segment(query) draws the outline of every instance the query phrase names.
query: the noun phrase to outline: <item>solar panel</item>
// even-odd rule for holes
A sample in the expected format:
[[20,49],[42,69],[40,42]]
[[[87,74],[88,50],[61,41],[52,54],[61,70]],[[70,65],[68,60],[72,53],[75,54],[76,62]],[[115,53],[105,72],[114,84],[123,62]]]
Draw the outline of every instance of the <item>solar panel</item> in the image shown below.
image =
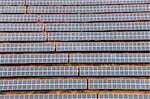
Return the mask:
[[98,96],[95,94],[17,94],[15,95],[0,95],[0,99],[98,99],[96,97]]
[[150,28],[150,22],[110,22],[108,23],[76,23],[64,24],[52,23],[46,24],[46,31],[104,31],[119,30],[149,30]]
[[149,37],[150,39],[150,32],[148,31],[141,31],[139,32],[48,32],[48,40],[51,41],[88,41],[92,40],[96,41],[103,40],[150,40]]
[[89,89],[117,89],[128,90],[126,89],[131,90],[149,90],[150,88],[150,80],[138,79],[122,79],[124,80],[120,79],[115,79],[117,80],[113,79],[110,80],[106,79],[92,79],[90,80],[89,81]]
[[144,20],[150,20],[150,13],[117,13],[113,14],[42,14],[40,20],[42,22],[85,22],[100,21],[129,21]]
[[25,0],[0,0],[0,5],[24,5],[25,4]]
[[29,6],[27,12],[30,13],[93,13],[106,12],[104,13],[109,12],[145,12],[150,11],[150,5],[148,4],[139,4],[135,5],[110,5],[94,6]]
[[38,22],[38,16],[34,14],[0,14],[0,22]]
[[0,43],[0,52],[42,52],[55,51],[55,43]]
[[23,32],[30,31],[44,31],[44,25],[43,24],[31,23],[0,23],[0,31],[25,31]]
[[[26,13],[26,7],[24,6],[0,6],[0,12],[1,14],[6,13]],[[7,0],[5,0],[5,1],[6,1]]]
[[43,32],[25,32],[27,33],[23,32],[9,32],[11,33],[5,32],[1,32],[0,35],[0,41],[45,41],[46,39],[45,33]]
[[80,76],[150,76],[150,66],[81,66],[80,69]]
[[99,98],[97,99],[150,99],[150,95],[148,94],[99,94]]
[[64,54],[63,53],[59,54],[0,54],[0,64],[12,64],[27,63],[68,63],[68,54]]
[[61,79],[59,80],[53,79],[51,80],[0,80],[0,89],[1,91],[12,90],[56,90],[63,89],[61,90],[72,89],[86,89],[87,87],[87,80],[79,79]]
[[42,0],[44,1],[40,0],[27,0],[27,5],[80,5],[95,4],[121,4],[136,3],[150,3],[150,1],[148,0],[114,0],[116,1],[108,0],[99,0],[101,1],[97,0]]
[[150,42],[61,42],[63,43],[58,43],[56,46],[56,50],[59,51],[150,51]]
[[0,66],[0,77],[15,77],[30,76],[28,77],[35,76],[53,76],[51,77],[58,76],[78,76],[78,68],[75,66]]
[[70,60],[69,58],[70,63],[149,63],[150,61],[150,54],[148,53],[115,53],[107,54],[109,53],[104,54],[96,53],[90,53],[86,54],[88,53],[83,54],[77,53],[78,54],[74,53],[76,54],[70,54]]

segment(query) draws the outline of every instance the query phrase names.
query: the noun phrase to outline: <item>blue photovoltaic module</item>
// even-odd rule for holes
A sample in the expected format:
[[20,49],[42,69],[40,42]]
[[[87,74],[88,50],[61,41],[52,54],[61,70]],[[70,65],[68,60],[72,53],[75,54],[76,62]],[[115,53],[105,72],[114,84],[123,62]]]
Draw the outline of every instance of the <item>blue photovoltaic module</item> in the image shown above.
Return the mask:
[[23,77],[28,76],[26,77],[35,76],[52,76],[50,77],[56,76],[54,77],[61,76],[78,76],[78,70],[77,66],[17,66],[19,67],[13,66],[0,66],[0,77],[20,77],[25,76]]
[[87,89],[87,81],[82,79],[69,79],[71,80],[67,79],[68,80],[64,79],[58,80],[54,79],[56,80],[52,79],[54,80],[0,80],[0,88],[1,92],[3,89],[3,91],[8,90],[56,90],[63,89],[61,90],[74,89]]

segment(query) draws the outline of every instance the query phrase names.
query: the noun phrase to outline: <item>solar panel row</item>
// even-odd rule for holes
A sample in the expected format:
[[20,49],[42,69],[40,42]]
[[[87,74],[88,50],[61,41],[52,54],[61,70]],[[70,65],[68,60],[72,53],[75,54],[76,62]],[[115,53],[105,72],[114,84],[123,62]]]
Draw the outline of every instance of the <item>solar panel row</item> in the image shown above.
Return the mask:
[[44,31],[44,25],[43,24],[33,23],[0,23],[0,31],[7,31],[11,32],[14,31],[25,31],[23,32],[30,31]]
[[150,9],[150,5],[148,4],[138,4],[134,5],[135,4],[131,5],[110,5],[94,6],[29,6],[27,12],[28,13],[97,13],[104,12],[102,13],[111,12],[146,12],[148,11],[149,13]]
[[63,79],[59,80],[53,79],[55,80],[1,80],[0,83],[0,89],[1,91],[10,90],[53,90],[64,89],[62,90],[69,89],[87,89],[87,80],[81,79]]
[[68,54],[65,54],[62,53],[58,54],[0,54],[0,64],[11,64],[26,63],[68,63]]
[[25,3],[25,0],[12,0],[14,1],[10,0],[0,0],[0,4],[3,5],[79,5],[83,4],[81,5],[94,4],[121,4],[136,3],[150,3],[150,1],[148,0],[123,0],[125,1],[121,0],[119,1],[103,0],[99,1],[95,0],[75,0],[77,1],[71,0],[43,0],[45,1],[37,0],[27,0]]
[[108,23],[76,23],[64,24],[52,23],[46,24],[46,31],[104,31],[119,30],[149,30],[150,28],[150,22],[110,22]]
[[80,76],[150,76],[150,66],[81,66],[80,69]]
[[[42,52],[55,51],[55,48],[56,50],[57,51],[84,51],[82,52],[87,51],[150,51],[150,43],[148,42],[64,42],[56,44],[54,43],[49,42],[47,43],[1,43],[0,46],[0,52]],[[56,45],[56,48],[55,47]]]
[[[113,40],[150,40],[149,37],[150,39],[150,32],[148,31],[141,31],[139,32],[48,32],[48,40],[51,41],[93,41],[108,40],[106,41]],[[1,32],[0,35],[0,41],[46,41],[46,37],[44,32],[9,32],[11,33],[7,32]]]
[[46,37],[44,32],[0,32],[0,41],[46,41]]
[[105,40],[150,40],[150,32],[148,31],[142,31],[138,32],[140,31],[135,32],[131,31],[133,32],[48,32],[48,40],[51,41],[85,41],[89,40],[87,41],[92,40],[96,41]]
[[[14,95],[0,95],[0,99],[97,99],[97,94],[29,94],[31,95],[27,94],[18,94]],[[98,97],[100,99],[149,99],[150,97],[150,95],[148,94],[111,94],[107,93],[109,94],[99,94]]]
[[[46,24],[46,31],[103,31],[120,30],[149,30],[150,28],[150,22],[112,22],[108,23],[78,23],[62,24],[57,24],[59,23],[55,24],[53,23],[49,24],[51,23]],[[0,23],[0,31],[44,31],[44,24],[30,23]]]
[[80,54],[70,54],[70,58],[69,62],[72,63],[149,63],[150,61],[150,54],[148,53],[124,53],[126,54],[121,53],[113,54],[115,53],[109,54],[102,54],[96,53],[82,54],[78,53]]
[[[145,20],[150,20],[150,14],[148,13],[116,13],[114,14],[44,14],[40,15],[41,19],[40,17],[40,22],[83,22],[100,21],[128,21]],[[0,22],[38,22],[38,15],[34,14],[0,14]]]
[[41,16],[40,21],[43,22],[85,22],[100,21],[134,21],[139,20],[137,21],[142,20],[150,20],[150,13],[117,13],[113,14],[43,14],[39,16]]
[[[148,12],[150,11],[150,7],[149,4],[138,4],[136,5],[110,5],[94,6],[28,6],[27,13],[98,13],[103,12],[101,13],[112,12]],[[1,14],[8,13],[26,13],[26,6],[0,6],[0,12]]]
[[14,66],[8,67],[6,66],[2,67],[1,65],[0,70],[0,77],[12,77],[21,76],[19,77],[26,76],[78,76],[78,67],[74,66],[37,66],[39,67],[35,66]]
[[112,80],[100,79],[89,79],[88,84],[86,79],[72,79],[68,80],[64,79],[58,80],[54,79],[52,80],[0,80],[0,89],[1,91],[12,90],[56,90],[60,89],[64,90],[69,89],[88,89],[118,89],[127,90],[125,89],[132,90],[149,90],[150,88],[150,82],[149,80],[139,79],[125,79],[121,80],[115,79],[117,80],[111,79]]
[[148,94],[99,94],[98,98],[99,97],[98,99],[149,99],[150,97],[150,95]]
[[56,46],[56,51],[150,51],[150,42],[66,42],[62,43],[58,43]]
[[0,0],[0,5],[25,5],[25,0]]
[[[19,67],[13,66],[1,66],[0,69],[0,77],[15,77],[30,76],[150,76],[150,67],[148,66],[83,66],[79,67],[79,70],[77,66],[37,66],[18,66]],[[78,74],[79,71],[79,75]]]
[[31,95],[27,94],[18,94],[16,95],[0,95],[0,99],[98,99],[96,97],[98,96],[95,94],[29,94]]
[[9,32],[16,31],[24,31],[22,32],[31,31],[44,31],[44,25],[42,24],[38,24],[34,23],[36,24],[32,23],[19,23],[21,24],[17,23],[1,23],[0,26],[1,26],[0,31],[11,31]]
[[0,14],[0,22],[38,22],[38,15],[34,14]]
[[[26,13],[26,7],[24,6],[0,6],[0,14],[11,13]],[[6,1],[7,0],[5,0],[5,1]]]
[[27,0],[27,5],[78,5],[85,4],[83,5],[92,4],[121,4],[136,3],[150,3],[150,1],[148,0],[118,0],[120,1],[116,0],[118,1],[106,0],[99,0],[101,1],[97,0],[43,0],[45,1],[37,0]]
[[55,43],[0,43],[0,52],[42,52],[47,51],[45,52],[51,51],[55,51]]
[[89,79],[89,84],[88,88],[91,89],[117,89],[128,90],[132,89],[130,90],[149,90],[150,88],[150,80],[142,80],[138,79],[138,80],[129,79],[125,80],[126,79],[121,80],[121,79],[116,80],[112,79],[113,80],[103,79],[98,80],[100,79],[91,79],[90,81]]
[[0,64],[10,64],[27,63],[69,63],[67,62],[74,63],[149,63],[150,59],[150,54],[148,53],[119,53],[105,54],[93,53],[83,54],[73,53],[69,55],[70,56],[68,60],[68,55],[69,54],[65,54],[61,53],[62,54],[0,54]]

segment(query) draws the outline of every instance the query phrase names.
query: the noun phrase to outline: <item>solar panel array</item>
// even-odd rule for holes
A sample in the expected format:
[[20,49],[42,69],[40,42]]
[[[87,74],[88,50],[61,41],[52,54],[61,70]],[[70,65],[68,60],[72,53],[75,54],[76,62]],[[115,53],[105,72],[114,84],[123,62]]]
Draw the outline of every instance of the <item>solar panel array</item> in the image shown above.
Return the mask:
[[15,32],[11,33],[10,31],[10,33],[6,32],[0,32],[0,40],[1,42],[8,41],[18,41],[16,42],[21,41],[27,41],[25,42],[30,41],[46,41],[46,38],[44,33],[42,32]]
[[10,32],[13,31],[25,31],[23,32],[30,31],[44,31],[44,25],[43,24],[31,23],[0,23],[0,31],[3,31],[1,32],[6,31]]
[[[7,64],[30,63],[69,63],[67,62],[74,63],[149,63],[150,59],[150,54],[141,53],[139,54],[132,53],[124,54],[117,53],[115,54],[91,54],[93,53],[85,54],[70,54],[70,55],[63,53],[61,53],[56,54],[1,54],[0,57],[0,64]],[[68,57],[69,55],[69,59]]]
[[150,32],[148,31],[142,31],[138,32],[140,31],[135,32],[131,31],[133,32],[48,32],[48,40],[51,41],[102,41],[100,40],[104,41],[103,40],[107,41],[118,40],[127,40],[131,41],[134,40],[132,41],[136,40],[134,41],[141,40],[149,40],[150,36]]
[[40,20],[40,22],[85,22],[100,21],[129,21],[144,20],[150,20],[150,13],[126,13],[128,14],[122,13],[115,14],[117,13],[113,14],[64,14],[66,15],[62,14],[42,14]]
[[23,13],[21,14],[26,13],[26,7],[24,6],[0,6],[0,14],[4,14],[15,13]]
[[88,84],[86,79],[77,79],[65,80],[67,79],[59,80],[54,79],[50,80],[0,80],[1,91],[12,90],[56,90],[60,89],[64,90],[69,89],[113,89],[134,90],[149,90],[150,88],[149,83],[150,85],[150,81],[149,80],[145,80],[139,79],[141,80],[136,79],[132,79],[120,80],[114,79],[116,80],[110,79],[112,80],[102,79],[89,79]]
[[150,22],[110,22],[108,23],[78,23],[62,24],[57,24],[53,23],[55,24],[49,23],[51,24],[46,24],[46,31],[104,31],[119,30],[149,30],[150,26]]
[[54,0],[43,0],[45,1],[39,0],[27,0],[27,5],[83,5],[81,4],[85,5],[84,4],[86,5],[91,4],[89,5],[96,4],[124,4],[128,3],[126,4],[131,3],[150,3],[150,1],[148,0],[114,0],[116,1],[108,0],[99,0],[101,1],[97,0],[56,0],[58,1]]
[[87,89],[87,80],[81,79],[74,79],[68,80],[70,79],[66,79],[58,80],[54,79],[52,80],[0,80],[0,89],[1,91],[12,90],[56,90],[63,89],[61,90],[74,89]]
[[25,3],[25,0],[12,0],[14,1],[10,0],[0,0],[0,4],[3,5],[26,5],[24,4],[29,5],[86,5],[90,4],[90,5],[94,4],[98,5],[96,4],[122,4],[137,3],[150,3],[150,1],[148,0],[127,0],[121,1],[123,0],[118,1],[104,0],[99,1],[95,0],[75,0],[77,1],[71,0],[56,0],[58,1],[52,0],[43,0],[45,1],[37,0],[27,0]]
[[150,95],[148,94],[99,94],[99,99],[149,99],[150,97]]
[[150,54],[150,0],[0,0],[0,99],[149,99],[150,97]]
[[136,77],[141,76],[150,76],[150,66],[81,66],[80,69],[80,76],[111,76],[109,77],[114,76],[138,76]]
[[145,20],[150,20],[149,15],[150,17],[150,14],[148,13],[126,13],[128,14],[123,13],[120,13],[116,14],[64,14],[66,15],[62,14],[41,14],[40,16],[40,20],[38,20],[38,18],[39,16],[35,14],[0,14],[0,22],[39,22],[37,21],[44,22],[83,22],[102,21],[106,22],[104,21],[128,21]]
[[92,89],[121,89],[126,90],[131,89],[129,90],[133,89],[131,90],[138,90],[136,89],[141,90],[149,90],[150,88],[150,80],[141,80],[141,79],[139,80],[135,79],[137,80],[131,79],[124,79],[126,80],[122,79],[124,80],[120,79],[114,79],[116,80],[112,79],[109,80],[105,79],[92,79],[90,80],[89,81],[89,85],[88,83],[89,87],[87,88]]
[[1,44],[0,45],[0,52],[38,52],[51,51],[55,51],[55,44],[53,43],[11,43],[13,44],[7,43],[3,43]]
[[149,77],[150,75],[150,67],[148,66],[78,66],[80,67],[74,66],[50,66],[52,67],[44,66],[11,66],[1,66],[0,69],[0,77],[15,77],[36,76],[56,76],[54,77],[61,76],[85,76],[83,77],[88,76],[109,76],[107,77],[116,76],[127,76],[146,77],[144,76]]
[[70,54],[70,63],[149,63],[150,61],[150,54],[148,53],[149,54],[143,53],[118,53],[106,54],[92,53],[86,54],[86,53],[84,54]]
[[58,51],[150,51],[150,42],[63,42],[65,43],[61,43],[57,44],[56,49]]
[[54,50],[59,51],[85,51],[83,52],[88,51],[149,51],[150,49],[150,43],[148,42],[65,42],[63,43],[57,43],[59,44],[53,43],[10,43],[12,44],[8,43],[1,43],[0,46],[0,52],[41,52],[56,51]]
[[[102,31],[119,30],[149,30],[150,26],[150,22],[137,22],[131,23],[133,22],[127,22],[129,23],[123,22],[125,23],[78,23],[62,24],[46,24],[46,31]],[[44,26],[43,24],[39,24],[31,23],[33,24],[26,23],[22,24],[24,23],[0,23],[0,31],[44,31]]]
[[60,76],[78,76],[78,68],[75,66],[54,66],[50,67],[46,66],[21,66],[15,67],[17,66],[4,66],[2,67],[1,65],[0,70],[0,77],[15,77],[19,76],[17,77],[21,76],[19,77],[26,76],[30,76],[28,77],[33,76],[57,76],[55,77]]
[[0,0],[0,5],[24,5],[25,4],[25,0]]
[[60,53],[62,54],[1,54],[0,57],[0,64],[16,64],[31,63],[68,63],[68,54],[64,54]]
[[[97,99],[97,95],[95,94],[60,94],[62,95],[58,94],[38,94],[32,95],[34,94],[30,95],[27,95],[21,94],[19,95],[0,95],[0,98],[3,99]],[[101,99],[149,99],[150,97],[150,95],[146,94],[99,94],[98,98]]]
[[35,95],[31,94],[33,95],[27,95],[21,94],[19,95],[0,95],[0,99],[97,99],[97,95],[95,94],[33,94]]
[[101,13],[104,12],[102,13],[106,12],[104,13],[109,12],[146,12],[150,11],[150,6],[147,4],[139,4],[135,5],[109,5],[93,6],[29,6],[27,12],[28,13]]
[[30,14],[32,15],[28,14],[0,14],[0,22],[38,22],[38,15]]

